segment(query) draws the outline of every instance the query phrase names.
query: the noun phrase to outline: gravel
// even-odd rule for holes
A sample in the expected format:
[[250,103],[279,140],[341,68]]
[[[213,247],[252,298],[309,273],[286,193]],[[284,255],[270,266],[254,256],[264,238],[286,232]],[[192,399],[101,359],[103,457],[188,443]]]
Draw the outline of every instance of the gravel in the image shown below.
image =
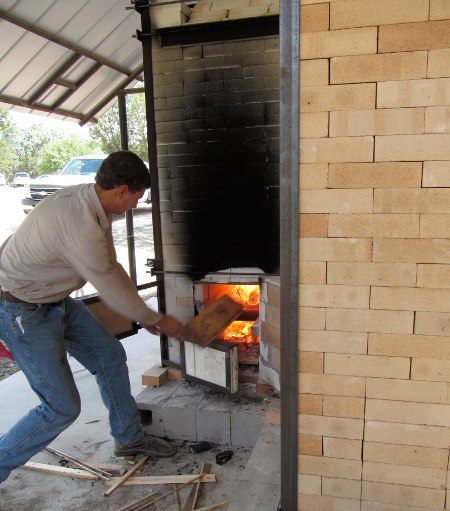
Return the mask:
[[0,357],[0,381],[1,381],[19,371],[19,369],[16,363],[8,358],[4,357]]

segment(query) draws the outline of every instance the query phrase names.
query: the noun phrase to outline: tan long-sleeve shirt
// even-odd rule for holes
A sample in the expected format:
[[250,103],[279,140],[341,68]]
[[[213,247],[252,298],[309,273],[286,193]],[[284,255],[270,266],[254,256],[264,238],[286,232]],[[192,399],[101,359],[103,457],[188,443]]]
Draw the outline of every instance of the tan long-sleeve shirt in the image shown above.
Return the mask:
[[49,303],[63,299],[75,290],[80,288],[88,281],[96,288],[106,304],[129,319],[147,324],[154,324],[161,318],[160,314],[148,308],[137,292],[135,286],[117,259],[113,242],[111,224],[113,219],[104,212],[93,184],[84,184],[66,188],[54,193],[39,204],[29,213],[17,230],[0,248],[0,287],[25,301],[32,303]]

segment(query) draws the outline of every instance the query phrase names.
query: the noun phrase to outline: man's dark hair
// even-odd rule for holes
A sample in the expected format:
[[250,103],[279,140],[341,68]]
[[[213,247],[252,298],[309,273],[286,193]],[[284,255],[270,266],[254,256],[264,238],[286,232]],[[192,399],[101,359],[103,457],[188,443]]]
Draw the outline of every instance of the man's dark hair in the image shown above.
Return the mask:
[[95,181],[101,188],[108,190],[124,184],[128,186],[130,190],[134,192],[149,188],[151,183],[149,170],[141,158],[131,151],[118,151],[110,154],[103,160],[96,174]]

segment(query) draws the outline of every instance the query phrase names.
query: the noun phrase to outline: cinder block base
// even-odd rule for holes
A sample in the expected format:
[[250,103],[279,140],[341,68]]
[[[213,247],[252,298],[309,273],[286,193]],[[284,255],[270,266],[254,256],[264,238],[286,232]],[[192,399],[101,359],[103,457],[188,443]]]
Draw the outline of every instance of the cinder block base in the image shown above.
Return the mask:
[[252,448],[256,443],[263,427],[270,399],[255,395],[255,385],[247,384],[241,384],[240,390],[232,395],[209,392],[202,386],[192,382],[182,381],[166,381],[162,386],[155,388],[149,387],[145,389],[135,398],[141,414],[146,416],[144,427],[147,433],[176,440],[199,441],[207,441],[223,445]]

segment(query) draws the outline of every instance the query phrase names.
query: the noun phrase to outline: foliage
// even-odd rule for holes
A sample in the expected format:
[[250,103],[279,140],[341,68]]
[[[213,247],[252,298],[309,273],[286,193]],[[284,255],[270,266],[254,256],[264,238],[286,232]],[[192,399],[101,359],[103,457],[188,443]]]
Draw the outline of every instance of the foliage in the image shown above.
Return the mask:
[[15,172],[27,172],[34,176],[38,175],[37,170],[42,149],[46,145],[50,142],[50,135],[40,124],[33,124],[32,126],[23,130],[18,130],[17,133],[10,142],[10,144],[16,156]]
[[[148,152],[146,126],[145,105],[145,99],[143,94],[129,94],[126,98],[126,102],[128,133],[128,143],[129,149],[137,154],[144,160],[148,161]],[[107,153],[117,151],[121,149],[121,143],[118,105],[115,104],[99,118],[98,123],[89,128],[89,132],[92,138],[100,143],[102,152]]]
[[60,137],[46,145],[42,151],[38,167],[40,174],[50,174],[55,172],[62,168],[68,161],[71,157],[100,152],[99,144],[95,141],[91,140],[81,139],[78,135],[72,134],[64,138]]

